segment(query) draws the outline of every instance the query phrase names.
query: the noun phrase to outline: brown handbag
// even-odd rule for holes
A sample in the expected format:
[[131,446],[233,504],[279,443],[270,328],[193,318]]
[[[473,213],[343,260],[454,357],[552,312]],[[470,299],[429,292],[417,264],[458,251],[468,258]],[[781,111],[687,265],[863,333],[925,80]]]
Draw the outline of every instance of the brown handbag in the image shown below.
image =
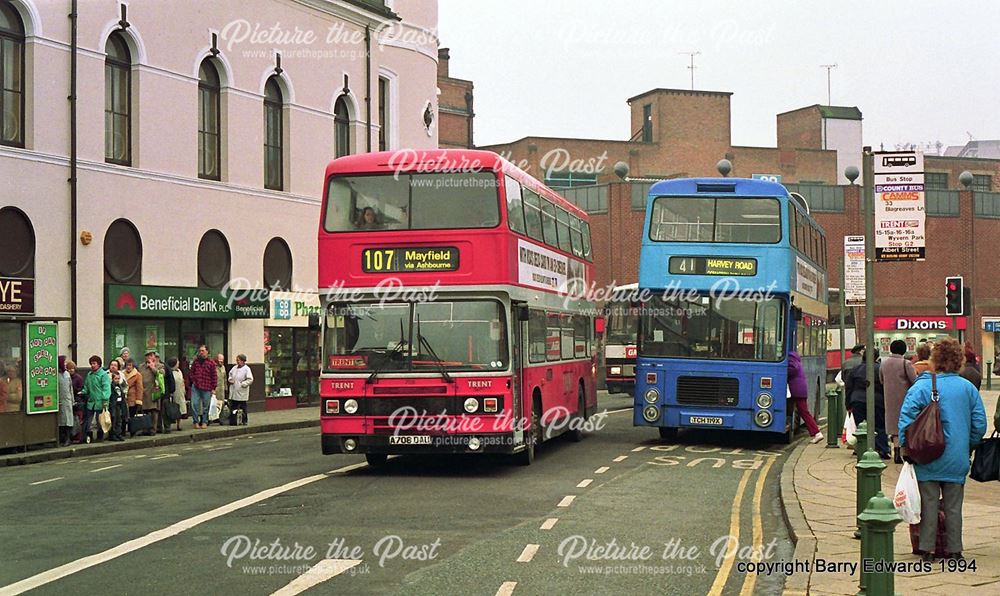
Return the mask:
[[936,374],[932,373],[932,388],[931,401],[917,417],[912,424],[906,428],[905,457],[916,464],[928,464],[940,458],[945,449],[945,441],[939,406],[939,395],[936,383]]

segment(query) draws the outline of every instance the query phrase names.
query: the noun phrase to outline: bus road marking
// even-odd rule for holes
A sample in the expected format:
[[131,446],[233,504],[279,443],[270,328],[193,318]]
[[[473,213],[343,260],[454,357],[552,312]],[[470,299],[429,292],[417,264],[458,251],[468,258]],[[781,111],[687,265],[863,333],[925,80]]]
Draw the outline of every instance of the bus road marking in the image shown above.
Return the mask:
[[533,558],[541,546],[537,544],[527,544],[518,558],[516,562],[524,563],[531,562]]
[[628,456],[623,455],[615,458],[612,461],[616,463],[621,462],[628,458]]
[[740,533],[740,511],[743,497],[749,479],[754,470],[745,470],[739,483],[734,499],[731,512],[729,535],[731,542],[726,545],[725,557],[708,594],[710,596],[720,596],[725,586],[737,553]]
[[633,452],[638,452],[642,451],[646,449],[646,446],[640,446],[630,450]]
[[[51,583],[92,567],[99,565],[167,539],[212,520],[289,491],[329,477],[327,474],[317,474],[264,490],[239,500],[229,503],[137,538],[128,541],[98,553],[86,556],[5,586],[0,586],[0,592],[5,596],[15,596]],[[330,473],[346,471],[344,467]]]
[[587,488],[593,481],[593,479],[585,479],[580,482],[576,487],[579,488]]
[[150,458],[151,462],[153,460],[157,460],[166,458],[179,457],[180,455],[181,454],[171,453],[166,453],[168,454],[164,454]]
[[294,596],[326,581],[360,564],[363,560],[347,559],[323,559],[304,573],[279,590],[273,592],[271,596]]
[[495,596],[511,596],[513,593],[516,586],[518,582],[504,582],[497,591]]
[[606,466],[603,466],[599,468],[593,473],[598,474],[602,474],[608,471],[610,468]]
[[633,411],[633,408],[629,407],[631,408],[624,408],[616,410],[608,411],[607,414],[615,414],[625,412],[629,412]]
[[[761,514],[762,494],[768,472],[774,462],[774,458],[769,458],[760,473],[754,490],[752,516],[752,555],[751,560],[755,562],[759,561],[763,548],[763,541],[762,518]],[[747,573],[739,596],[751,596],[754,591],[757,574]]]
[[540,527],[541,530],[551,530],[555,526],[558,521],[558,518],[548,518]]
[[575,498],[575,496],[571,495],[570,496],[566,496],[558,503],[557,507],[569,507]]
[[124,464],[115,464],[117,465],[113,465],[91,470],[91,473],[101,472],[104,471],[120,467]]
[[39,485],[56,481],[63,479],[65,477],[55,477],[57,478],[53,478],[45,480],[35,482],[28,484],[31,486]]

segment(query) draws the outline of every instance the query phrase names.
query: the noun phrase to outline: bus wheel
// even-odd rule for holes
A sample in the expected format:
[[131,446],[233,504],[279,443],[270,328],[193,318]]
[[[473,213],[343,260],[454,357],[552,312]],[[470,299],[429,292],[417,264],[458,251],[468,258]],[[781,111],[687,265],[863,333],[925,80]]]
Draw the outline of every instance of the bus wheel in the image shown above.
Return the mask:
[[795,413],[794,410],[789,410],[786,416],[786,424],[785,431],[781,433],[777,433],[780,444],[789,444],[794,440],[795,428],[794,417]]
[[541,442],[542,435],[540,417],[540,401],[536,395],[532,401],[530,415],[531,425],[530,434],[526,438],[528,443],[525,449],[518,454],[516,459],[520,465],[527,466],[531,465],[535,458],[535,453],[536,445]]
[[569,437],[572,442],[581,442],[584,436],[583,428],[586,417],[585,409],[584,391],[581,385],[578,391],[578,410],[576,414],[570,422],[570,426]]
[[366,453],[365,456],[367,462],[370,467],[374,468],[378,468],[383,467],[386,463],[388,458],[387,454],[370,453]]
[[669,427],[658,427],[659,435],[662,440],[673,442],[677,441],[678,430],[677,428]]

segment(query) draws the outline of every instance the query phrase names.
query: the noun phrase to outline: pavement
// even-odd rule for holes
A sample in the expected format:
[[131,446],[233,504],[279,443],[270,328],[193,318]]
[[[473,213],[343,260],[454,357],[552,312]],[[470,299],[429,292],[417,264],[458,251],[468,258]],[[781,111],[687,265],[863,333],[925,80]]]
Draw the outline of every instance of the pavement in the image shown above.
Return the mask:
[[116,452],[195,442],[251,434],[255,434],[319,426],[319,416],[318,405],[286,410],[255,412],[250,413],[250,424],[243,426],[232,426],[213,424],[207,429],[194,429],[190,418],[181,421],[181,431],[174,430],[170,433],[128,438],[122,442],[105,441],[88,444],[74,444],[68,447],[53,447],[49,446],[0,455],[0,467],[38,463],[70,458],[91,456]]
[[[796,544],[794,557],[795,561],[813,561],[809,570],[791,574],[786,581],[784,595],[814,594],[818,595],[858,593],[859,574],[843,573],[821,573],[814,562],[857,562],[860,557],[860,541],[853,538],[856,522],[856,461],[852,449],[842,444],[835,448],[826,448],[826,440],[817,444],[802,443],[787,460],[782,471],[781,492],[787,522]],[[963,512],[963,554],[969,562],[975,561],[976,569],[949,571],[936,561],[930,573],[896,573],[895,590],[897,594],[986,595],[1000,594],[1000,543],[996,540],[1000,531],[1000,483],[980,483],[969,479],[966,484]],[[918,555],[912,554],[907,524],[899,523],[894,532],[894,560],[901,562],[919,561]],[[882,476],[882,493],[892,496],[901,466],[888,461]],[[993,431],[992,417],[1000,391],[982,391],[990,435]]]

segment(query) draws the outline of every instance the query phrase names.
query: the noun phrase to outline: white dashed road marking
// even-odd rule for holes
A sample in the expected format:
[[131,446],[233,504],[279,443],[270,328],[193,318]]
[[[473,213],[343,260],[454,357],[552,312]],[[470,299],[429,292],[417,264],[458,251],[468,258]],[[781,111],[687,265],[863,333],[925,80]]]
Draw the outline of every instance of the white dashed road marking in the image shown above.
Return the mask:
[[527,544],[518,558],[516,562],[525,563],[530,562],[539,549],[540,545],[536,544]]
[[617,462],[615,463],[621,462],[628,458],[628,456],[623,456],[625,455],[617,457],[614,460],[613,458],[613,462]]
[[117,465],[113,465],[91,470],[91,474],[92,473],[100,472],[116,468],[121,467],[124,465],[122,464],[115,464]]
[[602,474],[608,471],[611,468],[604,466],[603,466],[599,468],[593,473],[598,474]]
[[551,530],[555,525],[558,521],[558,518],[549,518],[541,525],[540,530]]
[[585,488],[589,486],[593,481],[593,479],[586,479],[582,481],[577,485],[577,488]]
[[29,484],[32,486],[48,483],[56,481],[63,479],[63,477],[55,477],[57,478],[46,479],[48,480],[39,481],[31,483]]
[[513,593],[516,586],[518,582],[504,582],[501,586],[496,593],[496,596],[511,596]]
[[566,496],[559,502],[558,507],[569,507],[575,498],[575,496],[569,495],[571,496]]
[[278,591],[273,592],[271,596],[293,596],[298,594],[328,580],[360,564],[363,560],[345,559],[324,559]]

